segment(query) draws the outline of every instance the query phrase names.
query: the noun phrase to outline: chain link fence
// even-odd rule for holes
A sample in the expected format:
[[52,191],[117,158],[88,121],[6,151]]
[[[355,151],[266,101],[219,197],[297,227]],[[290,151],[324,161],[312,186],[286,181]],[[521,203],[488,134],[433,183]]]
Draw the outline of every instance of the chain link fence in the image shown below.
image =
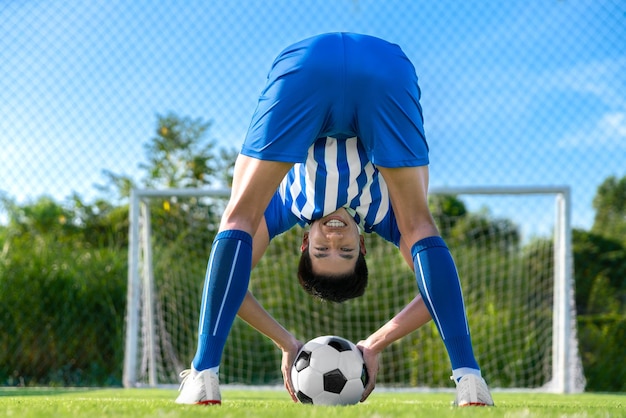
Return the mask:
[[431,146],[432,186],[487,185],[568,185],[573,188],[573,225],[588,227],[594,218],[591,203],[596,188],[607,176],[626,176],[626,2],[618,0],[580,1],[562,0],[438,2],[416,1],[256,1],[69,1],[7,1],[0,3],[0,192],[22,202],[45,194],[61,200],[74,192],[86,198],[95,195],[104,170],[133,175],[144,157],[143,145],[153,136],[157,114],[173,113],[212,122],[210,136],[223,145],[240,147],[271,61],[283,47],[302,38],[329,31],[354,31],[378,36],[399,44],[415,64],[420,79],[427,136]]
[[[128,1],[114,0],[80,1],[7,0],[0,2],[0,197],[23,205],[45,196],[61,202],[76,194],[86,201],[99,198],[107,172],[133,177],[141,174],[140,165],[145,162],[145,146],[154,137],[159,115],[172,114],[210,122],[209,137],[225,148],[239,149],[273,58],[288,44],[322,32],[345,31],[367,33],[399,44],[413,62],[419,76],[427,137],[431,148],[431,187],[557,185],[572,187],[572,226],[589,230],[594,220],[593,198],[599,185],[609,176],[626,177],[626,0],[427,1],[321,0]],[[7,209],[0,204],[0,225],[7,223]]]

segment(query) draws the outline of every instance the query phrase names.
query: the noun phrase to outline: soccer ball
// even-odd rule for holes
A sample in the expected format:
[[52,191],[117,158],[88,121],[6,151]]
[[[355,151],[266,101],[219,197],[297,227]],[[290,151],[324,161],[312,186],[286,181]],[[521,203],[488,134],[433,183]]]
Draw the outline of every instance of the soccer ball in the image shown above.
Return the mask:
[[364,361],[361,352],[352,342],[337,336],[321,336],[307,342],[298,353],[291,371],[292,382],[298,399],[304,404],[325,405],[346,405],[355,404],[360,401],[368,378]]

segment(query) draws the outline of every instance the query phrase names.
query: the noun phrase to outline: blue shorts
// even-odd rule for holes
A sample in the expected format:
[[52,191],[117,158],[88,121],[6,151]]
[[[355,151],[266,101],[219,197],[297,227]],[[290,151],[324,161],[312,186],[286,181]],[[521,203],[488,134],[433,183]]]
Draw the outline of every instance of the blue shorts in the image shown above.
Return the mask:
[[299,42],[287,48],[276,58],[268,75],[267,83],[260,97],[241,151],[245,155],[258,159],[288,162],[304,162],[309,148],[318,138],[330,136],[339,138],[358,137],[363,144],[371,162],[382,167],[424,166],[428,164],[428,146],[424,135],[422,111],[419,102],[420,92],[414,67],[399,46],[374,37],[348,33],[332,33],[316,36]]

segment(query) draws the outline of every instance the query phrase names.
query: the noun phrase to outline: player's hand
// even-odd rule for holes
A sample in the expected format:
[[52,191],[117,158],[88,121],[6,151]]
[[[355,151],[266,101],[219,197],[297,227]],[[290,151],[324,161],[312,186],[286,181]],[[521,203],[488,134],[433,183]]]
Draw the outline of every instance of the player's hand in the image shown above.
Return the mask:
[[303,345],[303,343],[295,339],[289,347],[282,348],[282,359],[281,370],[283,375],[284,383],[286,389],[294,402],[299,402],[295,392],[291,377],[291,370],[294,363],[296,359],[297,354]]
[[366,385],[360,402],[364,402],[374,389],[377,376],[379,369],[379,361],[380,353],[376,352],[365,345],[366,343],[365,341],[361,341],[356,345],[362,352],[368,375],[368,381]]

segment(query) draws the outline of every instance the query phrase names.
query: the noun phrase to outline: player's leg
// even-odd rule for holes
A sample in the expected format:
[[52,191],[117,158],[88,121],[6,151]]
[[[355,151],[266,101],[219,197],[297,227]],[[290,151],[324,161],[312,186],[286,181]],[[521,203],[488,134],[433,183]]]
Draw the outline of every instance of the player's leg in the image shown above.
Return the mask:
[[[457,404],[491,405],[493,402],[481,376],[479,367],[474,355],[468,322],[459,278],[454,261],[444,240],[440,237],[427,205],[428,166],[419,167],[380,168],[389,190],[391,200],[403,241],[411,248],[417,283],[421,294],[442,338],[450,359],[455,382],[464,388],[469,385],[478,388],[478,396],[475,390],[460,391],[457,395]],[[471,374],[477,378],[466,377]]]
[[197,370],[212,369],[216,372],[220,363],[223,347],[233,321],[246,293],[251,269],[252,251],[252,237],[262,218],[264,210],[281,181],[292,165],[284,162],[264,161],[240,155],[236,161],[231,196],[222,218],[219,231],[214,241],[208,264],[205,286],[203,291],[198,348],[193,364]]
[[219,231],[214,240],[209,259],[202,296],[198,334],[198,346],[192,362],[192,368],[177,400],[178,403],[207,404],[221,402],[217,376],[225,343],[235,318],[247,291],[250,276],[252,259],[252,236],[263,216],[263,210],[292,164],[283,162],[264,161],[240,155],[236,162],[233,181],[232,194],[222,219]]
[[[370,160],[377,165],[387,185],[400,232],[405,245],[411,249],[418,287],[444,342],[451,361],[455,382],[467,374],[480,376],[480,371],[474,356],[460,283],[455,264],[446,244],[440,236],[429,210],[427,201],[428,185],[428,148],[424,133],[421,107],[419,103],[420,92],[414,67],[398,46],[374,39],[358,36],[352,44],[349,74],[355,74],[353,88],[354,93],[350,97],[356,109],[358,133],[370,153]],[[490,397],[484,403],[492,403]]]
[[388,186],[392,204],[404,243],[411,249],[418,286],[434,321],[448,350],[454,370],[465,369],[479,369],[473,353],[460,285],[454,262],[443,239],[440,237],[427,205],[428,166],[421,167],[379,168]]
[[192,363],[197,370],[212,368],[217,372],[225,340],[247,289],[251,269],[252,251],[252,236],[262,218],[264,210],[280,182],[292,164],[283,162],[263,161],[240,155],[236,161],[231,197],[222,218],[219,231],[214,241],[208,265],[202,300],[198,350]]
[[327,47],[333,36],[306,40],[285,49],[276,59],[268,76],[267,83],[260,97],[240,154],[236,162],[231,197],[221,221],[219,232],[213,243],[203,290],[200,316],[198,346],[192,364],[193,368],[188,383],[184,384],[177,402],[186,403],[196,403],[206,397],[216,397],[214,389],[225,342],[237,312],[245,296],[249,281],[252,257],[252,237],[274,192],[293,163],[305,159],[309,147],[317,138],[325,123],[328,103],[332,102],[327,93],[334,92],[325,82],[333,78],[331,61],[325,55],[335,49]]

